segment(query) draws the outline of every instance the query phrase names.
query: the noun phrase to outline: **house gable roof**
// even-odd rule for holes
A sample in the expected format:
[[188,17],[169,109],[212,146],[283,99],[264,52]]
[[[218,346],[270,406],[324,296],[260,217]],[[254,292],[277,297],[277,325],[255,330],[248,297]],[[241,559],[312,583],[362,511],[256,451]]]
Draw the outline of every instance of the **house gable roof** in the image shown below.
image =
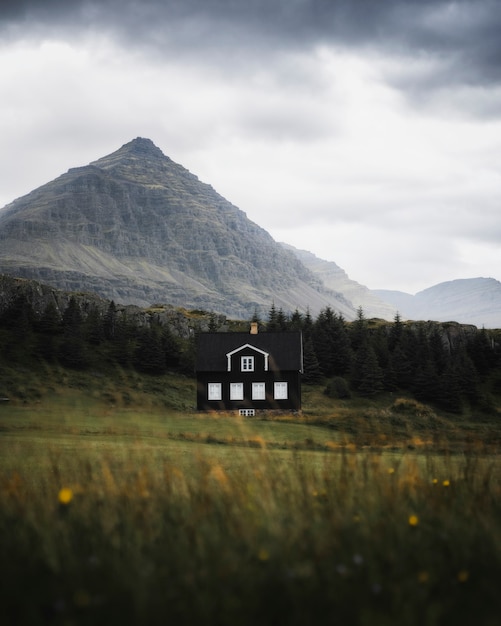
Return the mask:
[[250,344],[247,343],[239,347],[226,354],[227,358],[227,367],[228,371],[231,371],[231,357],[235,354],[243,350],[250,349],[260,353],[264,356],[265,360],[265,371],[269,370],[268,369],[268,365],[269,353]]
[[269,362],[270,368],[278,369],[284,371],[302,371],[302,337],[300,332],[260,333],[259,334],[223,332],[224,333],[201,333],[198,337],[197,348],[196,371],[217,371],[222,372],[227,371],[228,361],[228,356],[237,352],[247,346],[259,352],[269,355]]

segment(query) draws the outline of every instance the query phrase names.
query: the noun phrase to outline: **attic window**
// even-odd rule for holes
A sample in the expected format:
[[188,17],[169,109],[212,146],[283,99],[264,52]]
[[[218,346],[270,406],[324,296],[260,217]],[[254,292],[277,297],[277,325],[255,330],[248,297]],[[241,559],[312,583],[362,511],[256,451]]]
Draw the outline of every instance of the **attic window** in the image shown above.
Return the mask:
[[254,357],[252,356],[242,356],[241,359],[241,371],[253,372],[254,370]]

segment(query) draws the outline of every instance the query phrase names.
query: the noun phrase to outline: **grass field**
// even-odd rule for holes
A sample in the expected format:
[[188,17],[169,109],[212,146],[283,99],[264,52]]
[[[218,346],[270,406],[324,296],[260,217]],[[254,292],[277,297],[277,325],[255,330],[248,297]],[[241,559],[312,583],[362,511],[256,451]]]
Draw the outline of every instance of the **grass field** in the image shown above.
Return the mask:
[[24,401],[0,404],[0,616],[1,624],[239,624],[481,625],[498,624],[501,606],[498,582],[501,577],[501,462],[498,454],[499,428],[495,416],[468,416],[452,420],[408,399],[386,397],[374,402],[328,400],[318,388],[306,388],[304,414],[245,419],[228,414],[200,415],[191,409],[193,380],[177,377],[123,377],[122,384],[61,371],[28,382]]

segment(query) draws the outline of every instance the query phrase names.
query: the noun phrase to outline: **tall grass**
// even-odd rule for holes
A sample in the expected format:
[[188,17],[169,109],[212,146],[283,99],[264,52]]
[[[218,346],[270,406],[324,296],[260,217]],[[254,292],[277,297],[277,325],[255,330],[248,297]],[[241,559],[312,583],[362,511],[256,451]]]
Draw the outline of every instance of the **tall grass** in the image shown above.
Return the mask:
[[151,447],[141,440],[123,447],[70,449],[19,443],[10,455],[19,454],[18,464],[1,463],[0,504],[0,616],[4,624],[206,624],[231,625],[278,624],[443,625],[498,624],[501,603],[498,585],[501,574],[501,487],[498,458],[471,454],[466,456],[373,453],[347,449],[331,454],[268,449],[264,438],[255,449],[187,443],[178,448]]

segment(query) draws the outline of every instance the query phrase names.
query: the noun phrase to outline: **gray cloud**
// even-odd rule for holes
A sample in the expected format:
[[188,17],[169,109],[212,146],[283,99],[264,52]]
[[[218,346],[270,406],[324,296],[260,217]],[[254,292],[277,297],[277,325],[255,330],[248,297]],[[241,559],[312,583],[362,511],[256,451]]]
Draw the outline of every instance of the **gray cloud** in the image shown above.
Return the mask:
[[[421,80],[409,78],[415,88],[435,88],[437,82],[479,84],[501,82],[501,0],[386,0],[382,2],[371,0],[164,0],[43,0],[7,0],[0,9],[0,25],[37,30],[42,34],[63,28],[70,28],[77,31],[100,30],[112,33],[132,47],[138,46],[159,54],[176,51],[185,54],[197,54],[202,48],[208,59],[224,56],[228,64],[239,59],[243,48],[256,57],[285,48],[298,50],[317,45],[359,46],[416,57],[431,55],[446,61],[445,70],[438,78],[421,76]],[[227,56],[233,46],[235,56]]]
[[3,191],[5,203],[73,167],[95,160],[138,135],[149,137],[167,154],[213,186],[274,236],[341,264],[353,277],[373,287],[396,286],[389,276],[399,274],[398,283],[422,288],[470,267],[474,275],[496,272],[501,263],[498,218],[501,181],[495,168],[501,154],[496,122],[501,114],[501,0],[71,0],[4,0],[0,7],[1,114]]

